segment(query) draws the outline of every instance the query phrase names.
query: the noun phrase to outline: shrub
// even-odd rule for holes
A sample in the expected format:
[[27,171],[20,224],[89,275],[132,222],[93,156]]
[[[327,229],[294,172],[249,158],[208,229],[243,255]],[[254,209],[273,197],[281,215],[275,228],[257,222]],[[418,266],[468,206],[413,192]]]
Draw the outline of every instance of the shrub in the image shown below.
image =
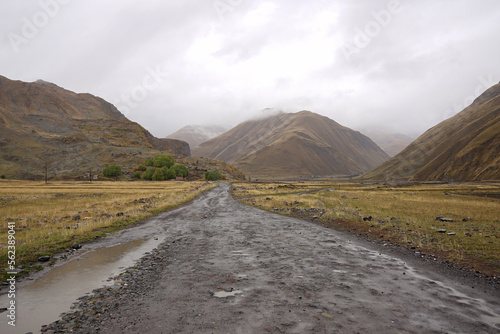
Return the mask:
[[158,168],[157,167],[154,171],[152,178],[153,181],[164,181],[165,179],[165,177],[162,169]]
[[148,169],[143,173],[142,178],[146,180],[152,180],[154,172],[155,172],[155,168],[150,168]]
[[204,175],[205,180],[210,181],[215,181],[220,180],[223,178],[222,174],[218,171],[206,171]]
[[6,179],[6,175],[2,174],[1,176],[0,174],[0,179]]
[[138,165],[135,169],[138,171],[143,171],[143,172],[147,170],[147,166],[142,164]]
[[148,166],[154,166],[154,162],[152,158],[148,159],[145,161],[145,165]]
[[185,165],[179,164],[174,164],[172,167],[176,174],[176,176],[186,177],[189,175],[189,171],[187,167]]
[[116,165],[111,165],[104,168],[103,172],[104,176],[109,177],[113,177],[118,178],[122,173],[121,167],[120,167]]
[[139,171],[135,172],[135,173],[133,177],[139,179],[143,178],[142,177],[142,173]]
[[152,158],[154,167],[167,167],[169,168],[173,166],[175,162],[174,158],[172,156],[163,154],[159,154],[161,155],[157,155]]

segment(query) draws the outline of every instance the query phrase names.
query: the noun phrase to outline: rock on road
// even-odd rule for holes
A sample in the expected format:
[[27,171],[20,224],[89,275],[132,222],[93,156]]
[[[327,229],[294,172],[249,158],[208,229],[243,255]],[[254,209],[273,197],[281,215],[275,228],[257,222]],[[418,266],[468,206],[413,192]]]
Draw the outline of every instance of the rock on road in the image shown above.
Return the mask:
[[222,184],[217,188],[204,194],[192,203],[158,216],[153,220],[166,236],[165,242],[147,256],[124,276],[121,287],[96,292],[100,300],[97,304],[83,301],[77,318],[69,322],[81,321],[81,326],[73,332],[88,333],[387,333],[498,333],[500,329],[500,299],[498,293],[486,294],[471,287],[454,283],[453,279],[430,272],[428,266],[409,263],[378,250],[372,250],[348,239],[348,235],[301,220],[270,213],[240,204],[230,196],[228,185]]

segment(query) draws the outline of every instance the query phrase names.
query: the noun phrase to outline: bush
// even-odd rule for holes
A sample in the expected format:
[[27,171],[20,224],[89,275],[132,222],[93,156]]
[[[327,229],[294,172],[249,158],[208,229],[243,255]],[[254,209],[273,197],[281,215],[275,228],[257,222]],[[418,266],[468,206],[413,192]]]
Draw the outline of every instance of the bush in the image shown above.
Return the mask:
[[145,165],[148,166],[154,166],[154,162],[152,158],[148,159],[145,161]]
[[161,155],[157,155],[152,158],[154,168],[155,167],[159,167],[159,168],[163,167],[167,167],[169,168],[173,166],[175,162],[174,158],[172,156],[163,154],[159,154]]
[[176,173],[172,166],[171,168],[164,167],[163,170],[164,175],[166,180],[175,179],[176,177]]
[[220,180],[223,178],[222,174],[218,171],[206,171],[204,175],[205,180],[210,181],[215,181]]
[[152,180],[154,172],[155,172],[155,168],[150,168],[148,169],[143,173],[142,178],[145,180]]
[[189,171],[187,167],[185,165],[179,164],[174,164],[172,167],[172,168],[175,172],[176,176],[186,177],[189,175]]
[[145,171],[147,170],[147,166],[142,164],[138,165],[135,169],[135,170],[144,172]]
[[111,165],[104,168],[103,172],[104,176],[109,177],[113,177],[118,178],[122,173],[121,167],[120,167],[116,165]]
[[165,177],[162,169],[158,168],[157,167],[154,171],[152,178],[153,181],[164,181],[165,179]]
[[6,175],[2,174],[1,176],[0,174],[0,179],[6,179]]
[[143,178],[142,177],[142,173],[139,171],[135,172],[135,173],[133,177],[139,179]]

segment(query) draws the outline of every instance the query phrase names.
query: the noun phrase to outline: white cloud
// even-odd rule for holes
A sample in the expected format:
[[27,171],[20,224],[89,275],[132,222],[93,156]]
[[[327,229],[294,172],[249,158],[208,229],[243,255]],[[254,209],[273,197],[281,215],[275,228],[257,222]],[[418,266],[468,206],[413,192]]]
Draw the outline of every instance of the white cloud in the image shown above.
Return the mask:
[[356,2],[311,0],[220,1],[228,5],[223,15],[213,6],[215,2],[202,0],[168,1],[71,1],[59,9],[28,43],[21,45],[17,54],[8,41],[9,32],[22,33],[24,16],[29,19],[43,8],[36,2],[4,2],[0,4],[0,74],[15,79],[27,81],[43,79],[78,92],[90,92],[114,103],[142,84],[148,68],[159,67],[170,74],[127,114],[129,118],[142,124],[156,135],[164,136],[185,125],[220,122],[227,126],[245,120],[268,106],[293,111],[307,109],[321,113],[350,127],[382,126],[409,132],[421,132],[447,117],[475,91],[482,77],[499,82],[500,70],[497,65],[500,54],[500,46],[496,41],[500,32],[500,6],[496,0],[461,1],[400,1],[402,10],[383,23],[365,46],[348,61],[342,51],[343,43],[352,42],[359,30],[375,26],[377,16],[386,11],[394,0],[361,0]]

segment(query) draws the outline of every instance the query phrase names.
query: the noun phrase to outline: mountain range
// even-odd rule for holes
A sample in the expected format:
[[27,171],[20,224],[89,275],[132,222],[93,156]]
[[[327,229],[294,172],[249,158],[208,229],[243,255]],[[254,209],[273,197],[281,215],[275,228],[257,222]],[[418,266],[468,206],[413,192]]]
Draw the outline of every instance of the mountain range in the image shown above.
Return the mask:
[[222,134],[228,130],[223,127],[215,125],[207,126],[203,126],[189,125],[182,128],[166,137],[166,138],[173,139],[181,140],[186,142],[193,148],[208,140],[218,136]]
[[450,181],[467,181],[500,180],[500,84],[496,84],[481,95],[469,106],[454,116],[442,122],[430,129],[418,138],[399,154],[363,176],[363,178],[371,180]]
[[228,162],[242,170],[245,174],[255,177],[283,177],[341,175],[361,174],[377,166],[390,157],[370,139],[359,132],[351,130],[324,116],[308,111],[302,111],[297,113],[274,113],[267,117],[249,120],[238,125],[224,134],[207,141],[192,149],[193,156],[208,157]]
[[107,164],[116,163],[126,166],[136,165],[147,157],[160,152],[189,156],[191,147],[185,142],[177,140],[156,138],[140,125],[129,120],[111,104],[100,98],[89,94],[78,94],[41,80],[30,83],[12,80],[0,75],[0,173],[9,177],[28,179],[39,179],[47,165],[51,176],[68,177],[78,175],[92,168],[101,169]]

